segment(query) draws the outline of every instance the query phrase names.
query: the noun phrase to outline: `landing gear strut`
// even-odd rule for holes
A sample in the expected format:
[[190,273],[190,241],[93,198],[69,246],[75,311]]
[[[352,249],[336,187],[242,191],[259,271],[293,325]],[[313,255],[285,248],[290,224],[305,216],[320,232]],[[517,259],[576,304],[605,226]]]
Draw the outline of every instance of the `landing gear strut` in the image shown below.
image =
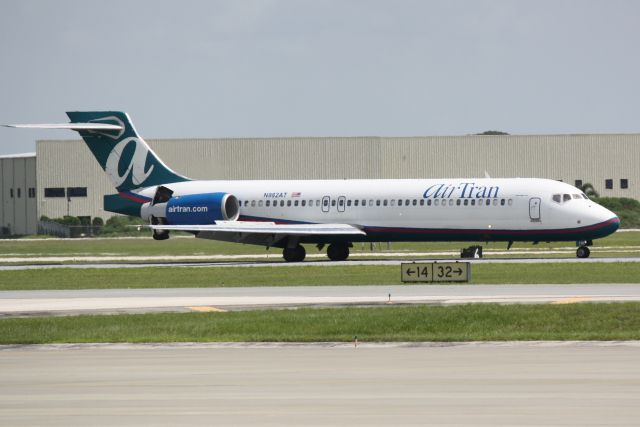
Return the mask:
[[350,244],[346,243],[333,243],[328,246],[327,251],[327,255],[331,261],[343,261],[347,259],[349,255],[349,250]]
[[576,252],[576,256],[579,258],[588,258],[590,254],[590,249],[586,246],[580,246],[577,250]]
[[283,256],[286,262],[302,262],[306,255],[306,250],[302,245],[298,245],[292,248],[283,248]]

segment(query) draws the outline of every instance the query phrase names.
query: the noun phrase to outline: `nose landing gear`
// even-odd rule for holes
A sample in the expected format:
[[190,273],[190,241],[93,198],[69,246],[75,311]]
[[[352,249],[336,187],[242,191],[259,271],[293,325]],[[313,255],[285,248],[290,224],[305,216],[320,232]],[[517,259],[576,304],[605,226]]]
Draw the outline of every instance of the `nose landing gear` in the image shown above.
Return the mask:
[[576,256],[579,258],[588,258],[590,254],[590,250],[588,246],[593,244],[594,243],[590,240],[585,240],[581,241],[577,241],[576,244],[578,248],[576,252]]
[[576,256],[579,258],[588,258],[590,254],[590,249],[586,246],[580,246],[577,250],[576,252]]

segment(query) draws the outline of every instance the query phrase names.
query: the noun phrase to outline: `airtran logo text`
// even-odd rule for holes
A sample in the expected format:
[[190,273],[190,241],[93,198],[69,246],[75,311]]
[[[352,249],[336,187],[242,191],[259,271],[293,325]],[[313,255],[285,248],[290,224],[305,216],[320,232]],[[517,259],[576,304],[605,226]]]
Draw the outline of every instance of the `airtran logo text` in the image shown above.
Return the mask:
[[[132,184],[136,185],[141,185],[150,175],[154,169],[154,165],[150,165],[148,169],[144,170],[149,152],[148,146],[138,138],[134,137],[130,137],[124,139],[116,144],[110,153],[106,162],[105,169],[113,184],[116,188],[122,185],[131,173]],[[135,145],[134,152],[127,167],[121,176],[119,172],[120,168],[121,156],[125,149],[130,143]]]
[[167,208],[167,212],[170,213],[205,213],[209,211],[209,210],[208,206],[171,206]]
[[424,198],[440,198],[444,199],[455,198],[493,198],[498,197],[500,186],[490,186],[476,185],[475,182],[460,182],[462,183],[452,184],[446,183],[434,184],[426,189],[423,195]]

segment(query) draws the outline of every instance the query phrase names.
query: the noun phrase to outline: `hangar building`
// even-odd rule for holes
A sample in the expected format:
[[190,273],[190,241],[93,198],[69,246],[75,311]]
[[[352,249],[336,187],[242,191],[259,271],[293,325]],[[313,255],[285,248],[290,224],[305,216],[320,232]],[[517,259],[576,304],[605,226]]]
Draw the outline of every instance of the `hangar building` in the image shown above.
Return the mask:
[[[591,183],[602,197],[631,197],[640,200],[640,134],[568,134],[564,135],[485,135],[406,137],[312,137],[201,139],[155,139],[147,141],[163,161],[178,173],[197,179],[304,179],[484,177],[486,172],[493,177],[535,177],[555,179],[576,185]],[[12,233],[31,232],[42,214],[52,218],[66,215],[107,218],[113,215],[103,210],[103,195],[115,193],[103,171],[81,140],[42,140],[37,142],[37,157],[2,158],[2,198],[3,208],[0,226],[10,227]],[[35,190],[34,197],[21,200],[16,197],[18,190],[23,194]],[[26,227],[18,227],[19,221],[26,221]]]

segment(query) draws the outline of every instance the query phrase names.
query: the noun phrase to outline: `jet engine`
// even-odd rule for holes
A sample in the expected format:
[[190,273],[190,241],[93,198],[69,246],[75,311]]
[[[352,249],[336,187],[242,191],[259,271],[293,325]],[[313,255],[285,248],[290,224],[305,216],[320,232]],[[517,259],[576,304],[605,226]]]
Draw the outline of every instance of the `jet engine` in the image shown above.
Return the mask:
[[[156,191],[153,201],[143,205],[141,209],[141,217],[152,224],[193,225],[212,224],[217,220],[234,221],[239,218],[239,204],[237,199],[234,195],[222,192],[194,194],[173,196],[173,191],[161,185]],[[168,231],[154,230],[154,239],[161,240],[168,238]]]

